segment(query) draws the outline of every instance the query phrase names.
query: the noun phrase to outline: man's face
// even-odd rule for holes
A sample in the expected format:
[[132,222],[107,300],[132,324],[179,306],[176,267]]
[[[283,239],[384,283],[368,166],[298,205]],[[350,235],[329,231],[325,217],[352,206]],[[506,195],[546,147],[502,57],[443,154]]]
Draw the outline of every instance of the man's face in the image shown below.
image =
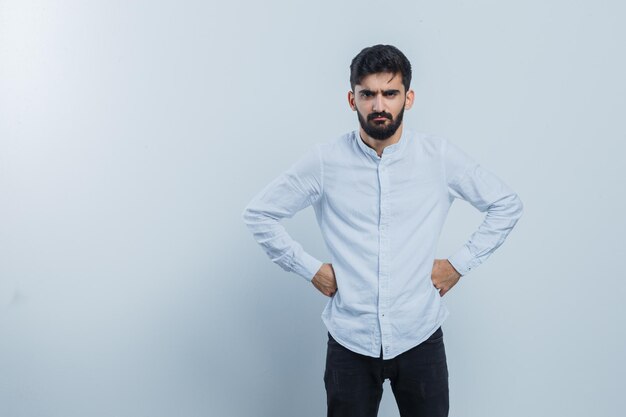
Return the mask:
[[401,126],[404,110],[410,108],[413,102],[413,91],[405,92],[401,75],[384,72],[367,75],[362,79],[360,84],[356,85],[353,92],[349,92],[348,98],[351,108],[357,112],[359,122],[363,130],[369,137],[379,140],[385,140],[391,137],[397,130]]

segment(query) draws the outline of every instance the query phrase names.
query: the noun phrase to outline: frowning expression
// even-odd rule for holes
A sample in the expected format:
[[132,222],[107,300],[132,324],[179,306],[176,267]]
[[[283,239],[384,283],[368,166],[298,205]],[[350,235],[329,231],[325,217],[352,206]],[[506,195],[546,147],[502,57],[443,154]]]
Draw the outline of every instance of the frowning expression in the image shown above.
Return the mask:
[[397,73],[382,72],[380,73],[370,74],[362,78],[361,82],[354,87],[354,91],[348,92],[348,98],[351,108],[357,112],[360,125],[364,132],[373,139],[385,140],[394,135],[402,123],[404,110],[412,106],[414,94],[412,90],[405,92],[401,74]]

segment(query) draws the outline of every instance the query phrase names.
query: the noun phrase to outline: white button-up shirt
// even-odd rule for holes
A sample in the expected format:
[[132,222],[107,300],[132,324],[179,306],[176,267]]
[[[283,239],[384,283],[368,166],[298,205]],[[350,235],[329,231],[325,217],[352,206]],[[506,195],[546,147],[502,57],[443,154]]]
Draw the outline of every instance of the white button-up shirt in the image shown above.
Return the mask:
[[486,260],[503,242],[522,214],[523,206],[517,194],[495,175],[481,166],[451,142],[434,136],[411,132],[405,128],[399,141],[384,148],[381,157],[362,141],[357,130],[333,140],[318,144],[257,194],[243,211],[243,218],[254,237],[273,261],[287,271],[292,271],[310,281],[322,265],[321,261],[312,256],[286,232],[280,221],[311,205],[330,255],[338,290],[328,301],[321,317],[331,335],[341,344],[354,352],[378,358],[382,350],[384,359],[390,359],[426,340],[444,321],[449,313],[431,279],[438,239],[451,204],[459,197],[486,214],[482,223],[466,242],[448,260],[460,274],[465,275]]

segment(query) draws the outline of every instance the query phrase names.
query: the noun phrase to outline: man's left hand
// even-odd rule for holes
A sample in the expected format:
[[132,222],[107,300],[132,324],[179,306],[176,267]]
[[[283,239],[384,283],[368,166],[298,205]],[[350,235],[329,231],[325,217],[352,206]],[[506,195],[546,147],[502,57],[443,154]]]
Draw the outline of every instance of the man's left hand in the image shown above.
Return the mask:
[[434,285],[439,291],[441,298],[460,280],[461,275],[452,265],[447,259],[435,259],[432,270],[431,279]]

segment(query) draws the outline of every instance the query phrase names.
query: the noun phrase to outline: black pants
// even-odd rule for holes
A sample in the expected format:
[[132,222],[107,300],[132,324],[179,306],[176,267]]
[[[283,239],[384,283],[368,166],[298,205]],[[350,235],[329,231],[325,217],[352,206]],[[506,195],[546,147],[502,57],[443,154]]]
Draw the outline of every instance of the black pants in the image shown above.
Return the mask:
[[382,396],[384,380],[388,377],[401,417],[439,417],[448,416],[449,405],[448,388],[448,372],[441,326],[431,337],[419,345],[389,360],[382,360],[382,349],[379,359],[355,353],[341,345],[329,335],[324,379],[327,395],[328,417],[376,417]]

